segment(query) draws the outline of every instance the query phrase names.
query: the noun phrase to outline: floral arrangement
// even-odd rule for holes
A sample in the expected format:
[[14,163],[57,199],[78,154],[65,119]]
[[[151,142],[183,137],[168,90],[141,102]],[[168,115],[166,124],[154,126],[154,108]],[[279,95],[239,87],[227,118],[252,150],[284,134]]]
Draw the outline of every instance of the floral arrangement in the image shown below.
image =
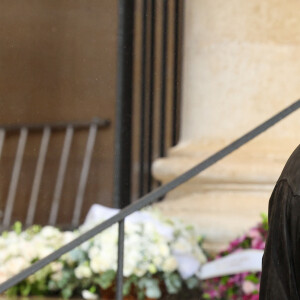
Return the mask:
[[[123,292],[125,299],[158,299],[168,295],[177,295],[181,292],[195,291],[199,294],[199,281],[195,275],[197,269],[207,260],[200,246],[201,239],[194,228],[174,219],[165,219],[156,211],[149,209],[142,212],[143,216],[134,222],[125,221],[125,232],[124,283]],[[9,296],[48,295],[60,295],[66,298],[74,296],[82,296],[87,299],[114,299],[117,264],[117,252],[118,230],[117,225],[111,227],[62,257],[31,276],[6,292]],[[42,258],[95,225],[91,223],[85,224],[75,231],[64,232],[54,227],[48,226],[44,227],[32,226],[23,232],[21,223],[16,223],[13,231],[4,232],[0,238],[0,282],[4,281],[36,261]]]
[[[202,283],[203,295],[203,299],[226,300],[259,300],[259,292],[260,272],[256,273],[247,272],[230,276],[225,276],[207,280]],[[264,250],[268,229],[268,224],[266,215],[262,215],[262,222],[255,227],[251,229],[243,236],[231,242],[229,246],[226,250],[219,253],[216,258],[222,257],[234,252],[240,251],[243,249],[255,249]]]

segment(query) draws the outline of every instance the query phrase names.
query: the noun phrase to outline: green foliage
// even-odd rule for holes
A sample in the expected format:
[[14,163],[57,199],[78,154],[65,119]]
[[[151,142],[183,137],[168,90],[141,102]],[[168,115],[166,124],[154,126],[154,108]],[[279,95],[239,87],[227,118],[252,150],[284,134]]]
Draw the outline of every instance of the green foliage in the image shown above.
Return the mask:
[[15,222],[13,226],[13,230],[18,234],[21,234],[22,230],[22,223],[18,221],[16,222]]
[[250,281],[256,284],[260,283],[259,282],[259,278],[258,278],[256,273],[251,273],[253,274],[250,274],[245,277],[245,281],[246,280]]
[[267,214],[263,213],[261,215],[263,228],[267,231],[268,231],[268,218]]
[[176,272],[172,273],[168,273],[164,274],[164,280],[167,290],[169,294],[175,294],[179,292],[181,290],[182,286],[182,280],[178,273],[174,273]]
[[97,276],[94,280],[93,279],[94,283],[99,284],[101,288],[105,290],[106,289],[112,286],[112,285],[114,281],[116,276],[116,272],[113,270],[109,270],[103,273],[98,277]]
[[195,288],[199,287],[199,279],[195,276],[193,276],[185,280],[186,286],[187,284],[188,289],[197,289]]
[[161,291],[159,287],[159,282],[157,279],[144,277],[140,279],[138,283],[138,287],[142,290],[145,290],[145,294],[148,298],[152,298],[157,299],[161,297]]
[[123,284],[123,294],[124,296],[129,295],[132,289],[137,287],[138,285],[138,277],[135,275],[131,275],[129,278],[125,279],[124,283]]
[[61,294],[64,299],[67,299],[71,297],[73,293],[74,287],[72,284],[67,285],[63,290],[62,288]]

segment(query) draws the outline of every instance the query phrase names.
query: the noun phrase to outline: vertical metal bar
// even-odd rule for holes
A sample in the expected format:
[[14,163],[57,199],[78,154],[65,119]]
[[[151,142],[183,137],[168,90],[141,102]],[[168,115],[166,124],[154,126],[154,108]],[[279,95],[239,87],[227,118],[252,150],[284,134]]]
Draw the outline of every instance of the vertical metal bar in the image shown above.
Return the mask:
[[147,64],[146,62],[147,58],[147,21],[148,9],[147,0],[143,0],[142,15],[142,34],[141,43],[142,41],[141,48],[142,53],[141,70],[141,95],[140,102],[141,100],[140,113],[140,134],[139,138],[140,142],[139,149],[139,196],[140,197],[144,195],[145,163],[145,126],[146,104],[146,86],[147,78],[146,74]]
[[43,131],[39,154],[36,167],[32,188],[27,214],[26,221],[26,225],[32,225],[33,223],[38,197],[40,189],[41,180],[44,168],[45,161],[46,155],[48,148],[51,132],[51,131],[50,127],[45,127]]
[[156,23],[156,0],[151,0],[151,31],[150,54],[150,72],[149,95],[149,111],[148,128],[149,132],[148,153],[148,158],[147,163],[148,167],[147,182],[147,192],[150,192],[152,188],[152,184],[153,180],[152,179],[151,168],[153,157],[152,158],[153,152],[153,125],[154,119],[153,121],[154,99],[155,77],[155,39],[156,31],[155,33]]
[[23,158],[26,142],[27,141],[28,129],[23,127],[20,132],[19,142],[18,143],[16,155],[11,179],[9,189],[4,215],[3,222],[4,227],[6,227],[10,225],[13,208],[18,184]]
[[159,153],[161,157],[165,155],[165,129],[166,103],[167,83],[166,85],[167,79],[167,57],[168,35],[168,2],[167,0],[163,0],[163,23],[162,46],[162,61],[161,70],[162,74],[161,83],[161,89],[160,122],[160,142]]
[[126,206],[130,203],[131,191],[131,154],[132,144],[131,140],[132,130],[132,89],[133,67],[133,36],[134,14],[134,0],[119,0],[119,17],[118,40],[118,67],[117,90],[116,113],[116,127],[115,150],[115,162],[114,197],[114,205],[121,208]]
[[175,145],[177,143],[178,133],[178,123],[179,97],[178,92],[179,94],[179,87],[178,89],[179,81],[179,52],[179,21],[180,23],[179,16],[179,0],[175,0],[174,7],[174,38],[173,51],[174,55],[173,64],[173,98],[173,102],[172,125],[172,145]]
[[54,193],[53,198],[50,215],[49,218],[49,224],[51,225],[55,225],[57,218],[58,210],[62,191],[65,175],[65,173],[69,156],[74,130],[72,126],[68,126],[66,130],[66,133],[63,148],[59,166],[57,178]]
[[124,219],[120,221],[119,220],[118,226],[119,224],[118,247],[118,259],[117,276],[117,280],[116,299],[118,300],[122,300],[123,298],[123,273],[124,253],[124,224],[125,220]]
[[74,226],[78,226],[79,224],[80,219],[80,215],[82,207],[85,190],[89,172],[91,160],[98,128],[97,124],[93,123],[92,123],[90,128],[86,146],[86,148],[80,178],[76,197],[75,204],[74,212],[72,221],[72,225]]
[[[0,131],[0,160],[1,158],[2,152],[5,139],[5,135],[6,133],[5,129],[1,128]],[[3,214],[3,213],[1,210],[0,213],[1,217]]]
[[5,129],[0,129],[0,159],[1,157],[3,148],[5,137]]

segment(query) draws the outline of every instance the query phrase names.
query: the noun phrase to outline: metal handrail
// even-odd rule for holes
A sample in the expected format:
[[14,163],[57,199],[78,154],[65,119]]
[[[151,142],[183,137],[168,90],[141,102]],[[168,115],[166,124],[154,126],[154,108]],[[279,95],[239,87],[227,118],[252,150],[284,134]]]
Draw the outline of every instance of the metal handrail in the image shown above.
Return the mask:
[[41,123],[37,124],[33,123],[23,124],[12,124],[0,125],[0,130],[4,130],[7,132],[17,132],[22,128],[26,128],[30,131],[40,131],[47,127],[51,128],[52,131],[57,131],[64,130],[69,126],[77,130],[85,129],[89,128],[91,124],[95,124],[99,127],[107,127],[110,123],[110,121],[106,119],[98,118],[93,118],[92,121],[84,121],[80,122],[76,121],[70,122],[57,122]]
[[292,113],[300,108],[300,100],[297,101],[258,126],[222,149],[209,157],[197,165],[168,183],[160,187],[146,195],[136,202],[124,208],[117,214],[91,229],[69,243],[63,246],[46,257],[38,261],[32,265],[6,281],[0,285],[0,293],[20,282],[69,251],[80,245],[91,238],[100,233],[109,227],[117,223],[119,224],[118,260],[117,284],[116,299],[123,299],[122,292],[123,262],[124,252],[124,221],[127,216],[157,201],[164,195],[197,175],[250,141]]

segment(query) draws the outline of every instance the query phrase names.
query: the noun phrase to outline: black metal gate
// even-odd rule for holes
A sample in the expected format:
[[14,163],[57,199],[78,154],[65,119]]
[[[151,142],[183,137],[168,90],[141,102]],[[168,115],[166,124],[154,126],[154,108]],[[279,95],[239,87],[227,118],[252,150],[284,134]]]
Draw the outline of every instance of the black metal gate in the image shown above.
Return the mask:
[[178,140],[180,119],[180,99],[183,23],[183,0],[120,0],[119,13],[119,40],[118,51],[119,55],[118,84],[116,139],[115,147],[116,151],[114,204],[118,207],[123,207],[157,187],[159,183],[153,180],[151,173],[151,166],[154,159],[165,156],[167,149],[176,144]]

